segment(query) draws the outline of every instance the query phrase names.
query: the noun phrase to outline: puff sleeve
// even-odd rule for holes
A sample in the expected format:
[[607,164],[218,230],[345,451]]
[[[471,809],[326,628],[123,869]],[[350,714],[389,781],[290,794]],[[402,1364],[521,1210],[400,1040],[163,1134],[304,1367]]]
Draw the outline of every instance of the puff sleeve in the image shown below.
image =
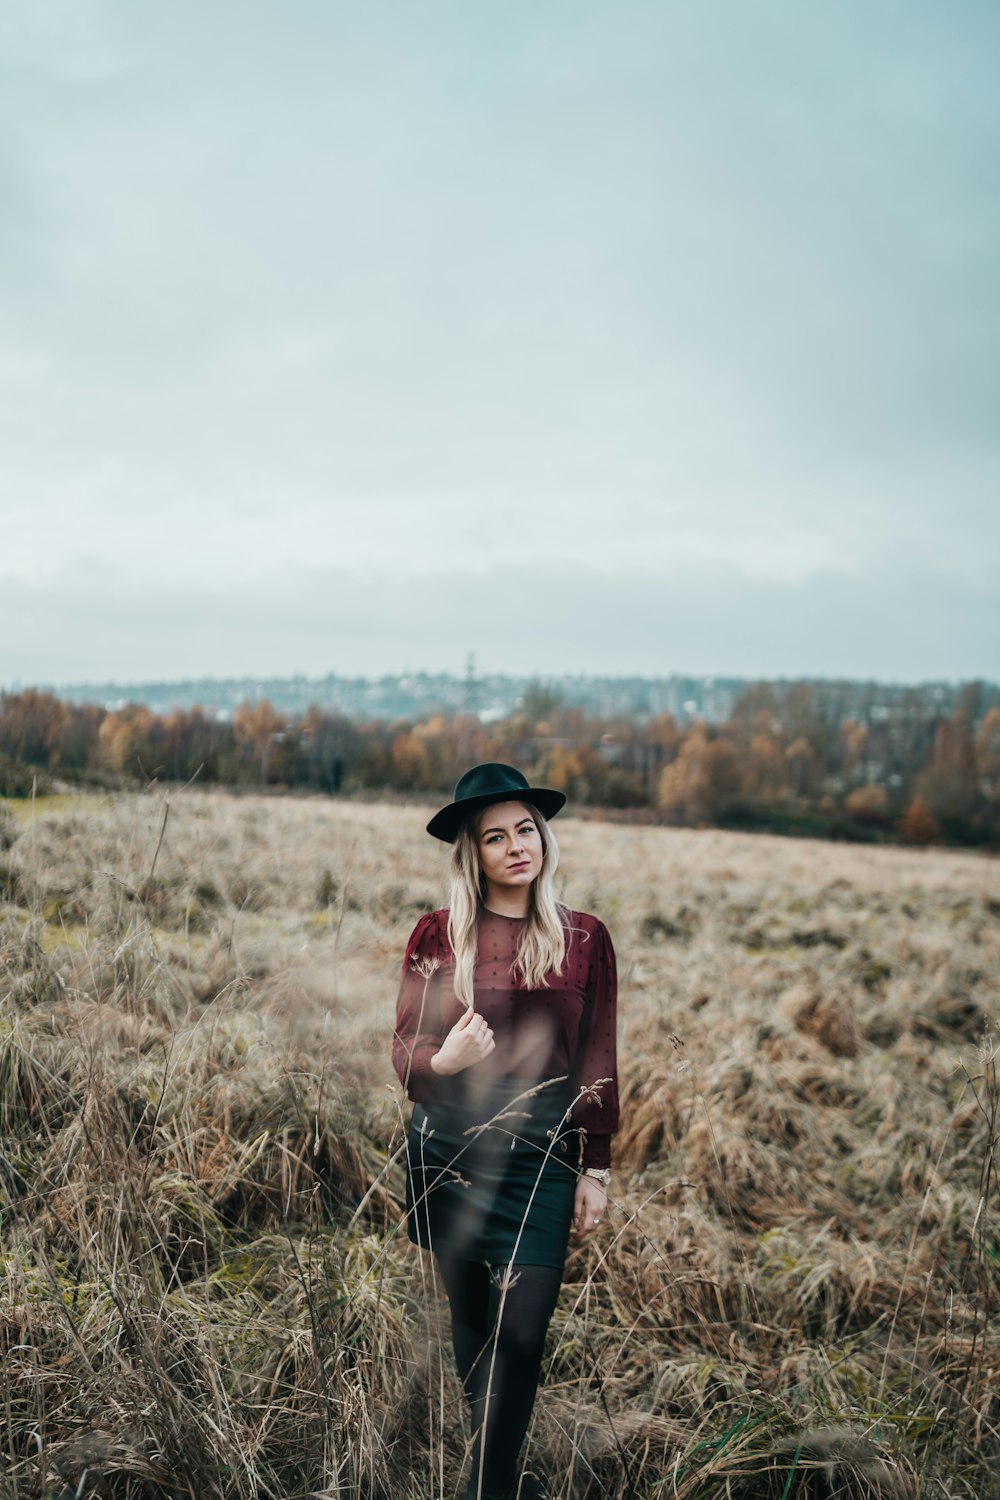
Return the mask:
[[590,940],[591,951],[585,997],[585,1008],[572,1075],[575,1095],[588,1089],[573,1108],[573,1122],[586,1132],[583,1159],[583,1167],[605,1168],[611,1165],[611,1137],[619,1126],[619,1108],[616,1033],[617,1011],[617,970],[613,944],[604,924],[595,918]]
[[438,1080],[430,1066],[430,1059],[439,1049],[448,1031],[462,1012],[453,991],[453,959],[447,939],[447,915],[445,911],[430,913],[419,920],[410,937],[403,962],[392,1048],[393,1065],[408,1096],[414,1102],[424,1102]]

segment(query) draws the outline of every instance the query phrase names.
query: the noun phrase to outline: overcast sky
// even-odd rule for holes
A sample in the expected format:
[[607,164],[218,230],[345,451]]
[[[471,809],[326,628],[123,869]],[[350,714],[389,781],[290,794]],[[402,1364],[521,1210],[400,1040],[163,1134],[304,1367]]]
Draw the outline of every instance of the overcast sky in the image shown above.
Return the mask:
[[0,28],[0,683],[462,667],[470,649],[484,671],[853,675],[907,680],[1000,675],[1000,88],[1000,9],[993,0],[816,0],[370,0],[170,0],[3,0]]

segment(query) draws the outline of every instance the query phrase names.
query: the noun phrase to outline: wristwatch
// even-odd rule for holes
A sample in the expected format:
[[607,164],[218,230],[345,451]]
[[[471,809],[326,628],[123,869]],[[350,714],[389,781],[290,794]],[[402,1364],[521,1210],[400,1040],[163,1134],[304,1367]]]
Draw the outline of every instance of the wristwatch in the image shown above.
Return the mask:
[[594,1179],[602,1184],[606,1190],[609,1185],[612,1174],[610,1168],[586,1168],[583,1174]]

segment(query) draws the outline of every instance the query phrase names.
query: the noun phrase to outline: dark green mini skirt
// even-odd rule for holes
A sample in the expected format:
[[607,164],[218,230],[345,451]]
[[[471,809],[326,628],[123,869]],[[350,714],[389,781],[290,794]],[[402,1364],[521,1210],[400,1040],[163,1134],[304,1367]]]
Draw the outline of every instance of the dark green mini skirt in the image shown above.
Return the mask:
[[505,1078],[482,1082],[462,1074],[444,1081],[426,1105],[415,1105],[407,1142],[407,1205],[410,1240],[435,1252],[496,1265],[521,1263],[563,1267],[580,1166],[581,1136],[565,1119],[569,1101],[565,1083]]

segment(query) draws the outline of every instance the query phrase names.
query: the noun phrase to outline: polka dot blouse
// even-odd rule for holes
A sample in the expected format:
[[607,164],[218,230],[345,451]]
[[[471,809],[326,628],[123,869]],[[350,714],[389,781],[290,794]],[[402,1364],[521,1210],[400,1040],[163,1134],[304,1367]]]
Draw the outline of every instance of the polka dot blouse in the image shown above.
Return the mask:
[[[567,957],[562,973],[549,975],[547,987],[529,991],[513,973],[524,919],[503,916],[484,909],[480,915],[478,957],[474,975],[475,1007],[494,1029],[495,1051],[476,1067],[496,1074],[538,1079],[568,1076],[577,1101],[573,1109],[573,1122],[585,1131],[584,1166],[604,1167],[611,1163],[610,1138],[618,1126],[616,1035],[616,963],[611,939],[603,923],[588,913],[567,912]],[[429,1064],[449,1029],[461,1018],[463,1007],[453,991],[454,959],[447,936],[448,910],[438,910],[421,918],[408,941],[398,1000],[392,1062],[411,1100],[427,1101],[438,1081]]]

